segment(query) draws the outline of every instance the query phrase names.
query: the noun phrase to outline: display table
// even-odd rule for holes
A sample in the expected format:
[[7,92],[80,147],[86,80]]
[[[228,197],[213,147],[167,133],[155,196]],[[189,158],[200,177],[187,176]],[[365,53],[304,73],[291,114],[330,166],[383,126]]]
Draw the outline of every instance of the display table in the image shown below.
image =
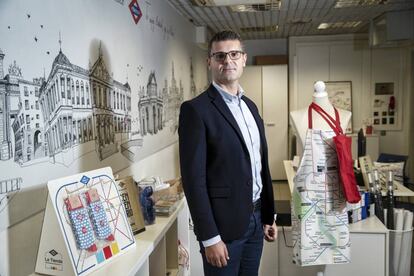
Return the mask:
[[[173,276],[177,275],[179,270],[178,264],[177,235],[177,217],[183,212],[187,212],[185,196],[178,205],[176,210],[168,217],[163,217],[157,216],[155,224],[146,226],[146,231],[135,235],[136,247],[128,251],[118,258],[113,259],[111,262],[89,275],[97,276],[112,275],[129,275],[150,276],[166,275],[167,271]],[[31,275],[41,275],[35,273]]]

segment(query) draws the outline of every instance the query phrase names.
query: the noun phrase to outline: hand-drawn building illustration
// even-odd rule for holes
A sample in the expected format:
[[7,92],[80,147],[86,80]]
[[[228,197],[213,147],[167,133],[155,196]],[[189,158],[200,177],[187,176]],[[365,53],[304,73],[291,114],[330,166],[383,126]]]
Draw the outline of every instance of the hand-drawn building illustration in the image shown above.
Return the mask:
[[12,128],[14,132],[14,161],[15,161],[21,164],[47,155],[47,148],[46,150],[43,143],[44,139],[44,124],[43,115],[40,108],[39,98],[40,88],[45,79],[42,78],[36,78],[31,81],[33,82],[21,79],[18,80],[20,93],[19,110],[17,115],[12,123]]
[[157,88],[157,81],[155,75],[155,71],[152,71],[149,76],[146,88],[142,87],[139,92],[139,97],[138,106],[140,122],[140,130],[142,137],[149,133],[150,134],[156,134],[158,131],[163,129],[163,122],[164,118],[163,113],[164,104],[162,94],[161,96]]
[[90,79],[93,97],[93,112],[95,127],[96,150],[101,160],[106,158],[118,151],[118,144],[116,134],[131,133],[131,89],[128,83],[122,84],[112,78],[106,68],[104,60],[100,51],[99,57],[90,70]]
[[174,63],[172,63],[172,71],[171,84],[169,88],[167,89],[168,84],[166,79],[165,86],[163,90],[163,96],[165,111],[165,122],[171,122],[171,132],[176,132],[178,128],[178,119],[180,106],[183,100],[183,95],[184,95],[182,83],[181,79],[178,86],[175,78],[174,67]]
[[95,140],[95,148],[101,161],[118,151],[118,144],[115,135],[119,133],[129,133],[131,129],[131,90],[128,83],[122,84],[114,80],[107,71],[100,51],[98,58],[89,71],[71,63],[61,49],[54,60],[50,74],[40,90],[40,100],[45,119],[45,137],[49,150],[49,155],[52,156],[67,148]]
[[5,55],[0,48],[0,160],[8,160],[13,156],[12,147],[11,123],[18,112],[18,105],[20,93],[19,89],[18,80],[21,76],[21,70],[17,66],[13,67],[9,67],[9,74],[5,76],[4,73],[3,61]]
[[[39,102],[39,89],[43,80],[42,78],[36,78],[32,81],[24,80],[21,69],[15,61],[8,67],[8,74],[4,76],[3,60],[5,55],[0,49],[0,160],[6,160],[10,159],[14,156],[14,160],[19,163],[27,162],[35,158],[43,157],[45,153],[43,146],[43,119]],[[11,133],[12,128],[14,132],[14,137]],[[12,147],[14,145],[14,155]],[[14,143],[12,142],[13,137]]]

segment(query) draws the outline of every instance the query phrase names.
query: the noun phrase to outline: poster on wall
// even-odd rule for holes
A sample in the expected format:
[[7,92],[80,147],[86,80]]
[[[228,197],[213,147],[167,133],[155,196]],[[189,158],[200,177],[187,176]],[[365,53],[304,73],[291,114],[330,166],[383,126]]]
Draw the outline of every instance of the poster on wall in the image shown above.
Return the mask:
[[[349,111],[352,113],[352,81],[325,81],[326,88],[326,92],[327,91],[330,102],[337,108]],[[352,133],[353,130],[352,125],[352,117],[346,129],[345,133]]]
[[47,186],[49,194],[45,214],[36,265],[36,272],[51,275],[86,275],[111,261],[135,246],[135,239],[130,226],[111,168],[104,168],[50,181]]
[[[71,1],[55,0],[24,1],[20,0],[0,0],[0,171],[0,229],[5,229],[13,221],[22,220],[7,215],[7,206],[15,193],[30,187],[45,184],[48,180],[107,166],[117,172],[176,142],[178,125],[179,108],[183,100],[197,95],[197,88],[205,84],[196,84],[200,74],[205,73],[205,68],[196,64],[201,58],[193,53],[200,54],[189,35],[193,31],[193,26],[175,12],[166,1],[112,0]],[[199,67],[204,70],[196,72]]]

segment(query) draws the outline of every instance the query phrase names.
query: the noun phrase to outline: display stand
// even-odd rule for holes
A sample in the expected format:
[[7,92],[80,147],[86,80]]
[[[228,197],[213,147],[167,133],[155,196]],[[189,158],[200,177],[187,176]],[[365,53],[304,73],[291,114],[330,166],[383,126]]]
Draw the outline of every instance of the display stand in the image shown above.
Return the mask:
[[[177,239],[180,239],[182,243],[188,246],[188,224],[189,214],[185,198],[182,198],[179,203],[176,210],[168,217],[157,217],[155,224],[146,226],[146,230],[135,236],[136,245],[120,257],[115,259],[106,265],[92,272],[91,276],[121,275],[150,276],[159,276],[172,275],[170,276],[182,275],[186,276],[189,272],[188,268],[184,268],[178,264],[178,260]],[[35,272],[32,276],[38,276]]]
[[71,176],[55,180],[49,181],[47,186],[49,191],[37,257],[35,272],[50,275],[86,275],[107,264],[120,255],[135,246],[135,240],[125,212],[124,206],[118,192],[111,168],[104,168]]

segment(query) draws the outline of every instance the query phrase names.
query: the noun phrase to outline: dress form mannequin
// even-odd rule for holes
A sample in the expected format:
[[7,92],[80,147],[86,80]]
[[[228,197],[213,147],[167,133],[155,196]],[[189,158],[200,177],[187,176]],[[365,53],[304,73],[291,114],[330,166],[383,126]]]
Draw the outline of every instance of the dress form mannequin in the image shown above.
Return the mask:
[[[304,108],[306,109],[302,109],[290,112],[290,116],[291,124],[295,133],[297,137],[297,153],[301,154],[303,150],[307,131],[308,127],[308,108]],[[330,103],[326,89],[325,83],[322,81],[317,81],[314,85],[313,102],[320,106],[324,110],[331,116],[335,119],[335,113],[333,105]],[[313,122],[313,129],[324,130],[331,130],[331,128],[321,116],[313,110],[312,116]],[[342,130],[346,130],[346,126],[347,127],[352,114],[349,111],[340,109],[337,108],[340,118],[341,126]]]

